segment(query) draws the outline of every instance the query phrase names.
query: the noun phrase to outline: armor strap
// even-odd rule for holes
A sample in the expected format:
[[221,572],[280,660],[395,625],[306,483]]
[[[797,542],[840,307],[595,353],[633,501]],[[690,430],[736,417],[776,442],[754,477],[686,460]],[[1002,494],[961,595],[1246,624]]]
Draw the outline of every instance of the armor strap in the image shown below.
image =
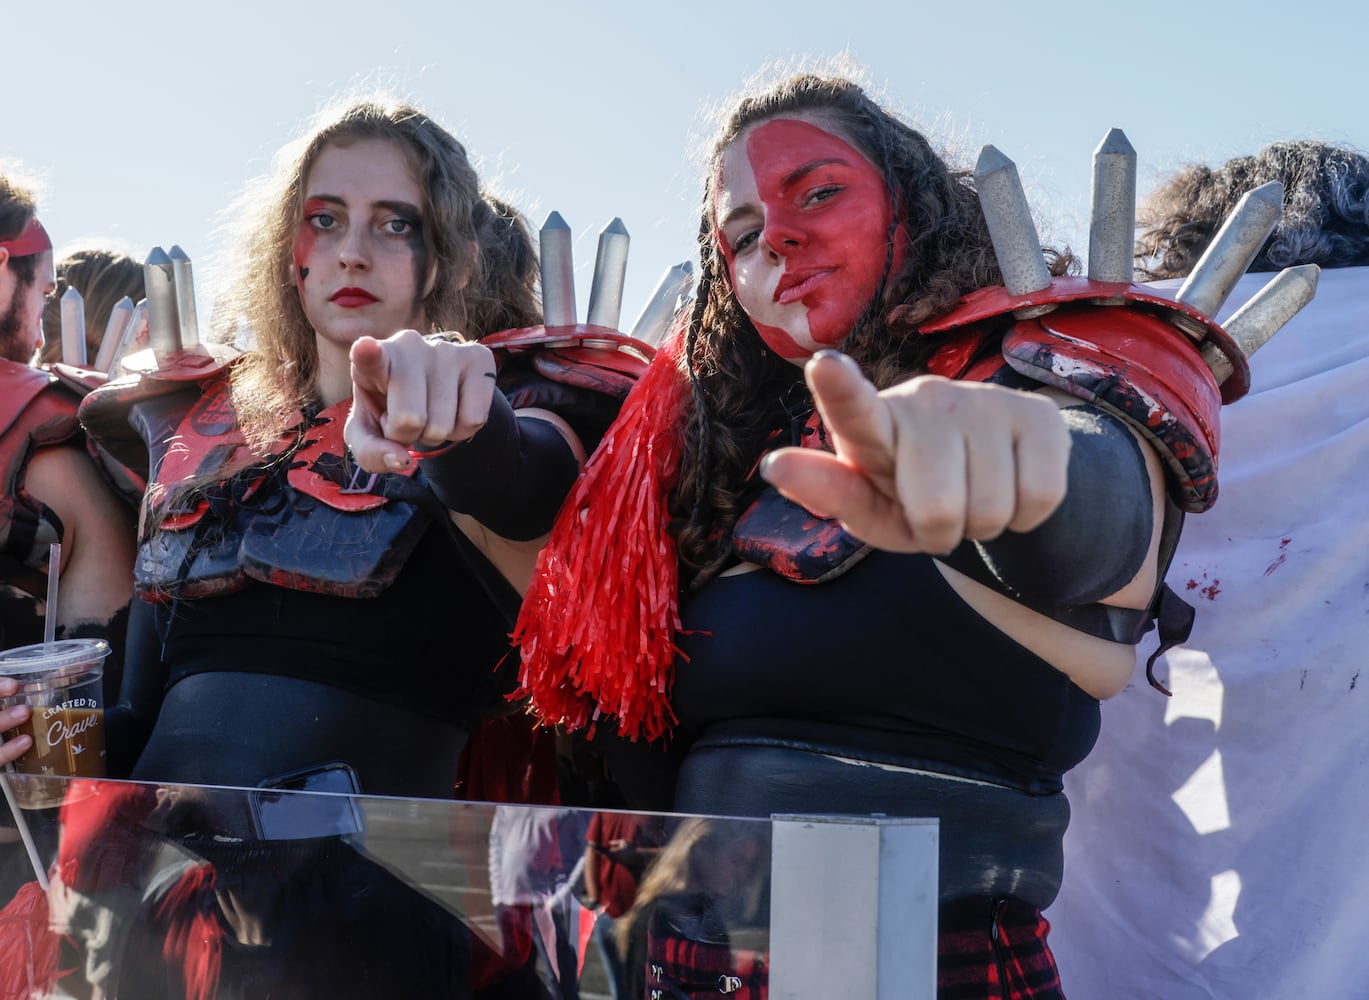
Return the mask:
[[1114,642],[1136,645],[1152,627],[1153,612],[1151,608],[1133,609],[1100,604],[1078,605],[1062,605],[1036,600],[1027,595],[1011,591],[992,573],[974,543],[966,541],[951,555],[938,560],[986,587],[1011,597],[1013,601],[1076,630]]
[[1164,583],[1164,577],[1177,546],[1184,513],[1167,500],[1161,533],[1157,587],[1148,606],[1142,610],[1100,604],[1064,605],[1041,601],[1009,589],[992,572],[975,544],[968,541],[942,561],[959,572],[1044,616],[1082,632],[1111,641],[1135,646],[1159,622],[1161,645],[1147,661],[1147,675],[1150,683],[1165,694],[1171,693],[1154,679],[1153,666],[1159,655],[1188,638],[1194,619],[1194,609]]

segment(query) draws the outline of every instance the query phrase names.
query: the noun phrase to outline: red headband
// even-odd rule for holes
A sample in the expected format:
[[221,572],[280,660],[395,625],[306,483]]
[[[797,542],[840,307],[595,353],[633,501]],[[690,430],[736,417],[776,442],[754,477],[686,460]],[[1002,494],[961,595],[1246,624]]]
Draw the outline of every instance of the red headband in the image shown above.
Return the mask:
[[52,243],[46,231],[35,215],[26,228],[17,238],[7,241],[0,241],[0,246],[8,250],[11,257],[26,257],[52,249]]

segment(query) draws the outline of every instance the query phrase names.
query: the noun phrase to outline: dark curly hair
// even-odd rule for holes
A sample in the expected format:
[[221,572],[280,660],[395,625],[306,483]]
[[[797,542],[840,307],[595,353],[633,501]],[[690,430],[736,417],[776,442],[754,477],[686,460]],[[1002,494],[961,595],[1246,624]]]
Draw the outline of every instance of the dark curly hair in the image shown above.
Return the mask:
[[[686,429],[679,480],[670,500],[671,530],[677,540],[683,582],[702,583],[720,570],[728,557],[731,529],[740,513],[746,479],[770,437],[812,410],[799,368],[767,351],[735,295],[717,237],[714,210],[718,164],[726,149],[750,126],[777,117],[796,114],[817,118],[860,150],[883,175],[895,205],[890,233],[891,261],[894,230],[901,225],[908,235],[906,261],[896,273],[888,273],[862,318],[841,346],[881,388],[922,371],[938,341],[916,334],[919,325],[951,308],[963,294],[1002,280],[970,171],[950,167],[923,136],[871,99],[858,84],[842,76],[802,73],[737,100],[711,143],[698,239],[700,259],[698,291],[685,336],[684,357],[692,393],[692,413]],[[1051,257],[1053,271],[1063,273],[1073,258],[1061,253]]]
[[1143,228],[1135,248],[1138,273],[1150,279],[1187,276],[1241,197],[1251,189],[1277,179],[1284,185],[1284,215],[1248,270],[1263,273],[1309,262],[1331,268],[1369,265],[1369,158],[1354,150],[1314,140],[1293,140],[1270,144],[1254,155],[1234,158],[1214,169],[1201,165],[1188,166],[1160,185],[1144,201],[1138,211],[1138,225]]

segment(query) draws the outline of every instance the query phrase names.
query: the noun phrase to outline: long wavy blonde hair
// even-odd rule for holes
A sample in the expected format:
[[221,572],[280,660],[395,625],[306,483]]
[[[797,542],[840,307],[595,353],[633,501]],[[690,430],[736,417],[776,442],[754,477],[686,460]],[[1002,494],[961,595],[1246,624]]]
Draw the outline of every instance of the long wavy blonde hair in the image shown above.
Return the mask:
[[290,412],[315,402],[319,362],[314,331],[304,313],[294,281],[293,245],[303,213],[304,190],[312,166],[323,149],[370,139],[387,140],[402,149],[413,165],[422,194],[423,240],[427,259],[435,263],[435,279],[421,306],[430,331],[456,331],[473,340],[503,328],[527,326],[540,322],[540,308],[535,294],[536,256],[526,224],[518,212],[498,199],[484,194],[463,145],[426,113],[391,95],[348,99],[319,112],[305,133],[276,154],[271,172],[248,188],[237,203],[235,274],[215,309],[216,337],[232,341],[241,322],[253,330],[256,346],[233,369],[233,400],[247,438],[260,445],[275,440]]

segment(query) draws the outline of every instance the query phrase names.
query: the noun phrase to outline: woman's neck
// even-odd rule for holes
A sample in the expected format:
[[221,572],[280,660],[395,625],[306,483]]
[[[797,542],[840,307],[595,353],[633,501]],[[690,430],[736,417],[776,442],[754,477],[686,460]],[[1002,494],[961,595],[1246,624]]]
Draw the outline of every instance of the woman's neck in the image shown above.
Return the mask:
[[325,408],[350,397],[352,393],[352,383],[350,369],[350,351],[341,349],[338,345],[325,342],[320,337],[318,347],[318,373],[316,381],[317,396]]

